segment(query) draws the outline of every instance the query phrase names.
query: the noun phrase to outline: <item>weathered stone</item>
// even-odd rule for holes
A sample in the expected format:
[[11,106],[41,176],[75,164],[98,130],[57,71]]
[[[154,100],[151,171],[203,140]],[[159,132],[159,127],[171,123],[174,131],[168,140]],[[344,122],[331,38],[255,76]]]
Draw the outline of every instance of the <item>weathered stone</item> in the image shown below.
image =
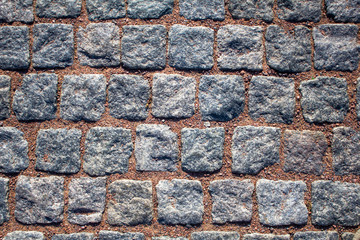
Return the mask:
[[4,75],[0,75],[0,120],[3,120],[10,117],[10,94],[11,78],[8,76]]
[[187,238],[181,237],[176,237],[172,238],[172,237],[163,236],[161,237],[152,237],[152,240],[188,240]]
[[174,0],[129,0],[127,1],[128,5],[127,13],[129,18],[146,19],[157,19],[167,14],[171,14],[173,10],[174,4]]
[[293,239],[296,240],[338,240],[339,238],[338,234],[337,232],[327,231],[308,231],[306,232],[296,232]]
[[272,25],[267,28],[265,36],[266,57],[268,65],[272,68],[280,72],[303,72],[311,70],[311,56],[312,52],[311,39],[311,31],[307,28],[303,26],[295,26],[293,34],[285,31],[284,29],[277,25]]
[[282,235],[266,234],[262,234],[254,233],[252,234],[245,234],[243,238],[243,240],[290,240],[290,235]]
[[125,1],[123,0],[86,0],[86,8],[88,13],[88,17],[90,21],[94,21],[103,20],[113,19],[124,18],[126,15]]
[[177,224],[188,225],[201,224],[203,220],[204,207],[203,204],[203,194],[202,187],[200,181],[189,180],[181,179],[174,179],[170,181],[166,180],[161,180],[156,187],[157,192],[158,206],[158,222],[162,224],[173,225]]
[[263,28],[258,26],[253,27],[240,25],[225,25],[220,28],[217,35],[218,51],[218,65],[221,70],[228,70],[232,71],[239,70],[262,71],[263,55],[264,50],[263,41]]
[[13,100],[13,110],[18,120],[26,121],[35,120],[50,120],[56,118],[57,102],[57,90],[58,78],[56,74],[48,74],[44,73],[42,74],[29,74],[24,76],[21,87],[16,90]]
[[106,93],[106,79],[104,75],[96,74],[84,74],[80,75],[66,75],[62,84],[61,98],[60,107],[60,117],[66,120],[77,121],[83,120],[88,121],[96,121],[100,120],[101,116],[105,111]]
[[325,4],[327,15],[328,17],[332,18],[337,22],[352,22],[359,23],[360,21],[360,12],[359,10],[360,6],[360,2],[357,0],[349,0],[345,1],[339,0],[325,0]]
[[302,22],[306,21],[319,22],[321,17],[321,13],[322,1],[320,0],[304,0],[300,1],[294,0],[278,0],[277,2],[278,12],[278,17],[281,19],[292,22]]
[[235,232],[214,231],[204,231],[202,232],[193,232],[191,235],[191,239],[194,240],[239,240],[240,238],[240,237],[239,233]]
[[133,144],[131,140],[131,130],[122,128],[102,127],[96,127],[90,129],[86,136],[84,160],[83,168],[85,172],[92,176],[101,176],[118,173],[122,174],[128,171],[129,159],[131,157],[133,149]]
[[15,232],[8,233],[4,238],[4,240],[45,240],[43,233],[39,232],[31,231],[13,231]]
[[127,75],[112,75],[110,81],[108,89],[108,97],[110,113],[111,116],[117,118],[121,119],[125,119],[134,121],[145,120],[148,115],[148,106],[150,95],[150,89],[149,82],[141,76],[135,75]]
[[33,56],[32,58],[34,68],[64,68],[72,65],[74,56],[74,39],[73,26],[69,24],[36,24],[33,29],[33,34],[34,38],[33,43]]
[[213,57],[214,49],[213,50],[214,42],[214,30],[206,27],[190,27],[182,25],[173,25],[169,32],[169,65],[177,69],[182,70],[209,70],[213,67],[214,63]]
[[88,25],[85,29],[80,26],[77,33],[78,41],[78,55],[81,66],[82,65],[93,67],[115,67],[120,66],[120,39],[119,28],[113,23],[93,23]]
[[80,169],[81,162],[80,157],[80,147],[81,131],[77,129],[64,129],[41,129],[38,133],[36,144],[36,155],[37,159],[36,162],[35,169],[41,171],[45,171],[55,173],[61,173],[68,174],[77,173]]
[[166,38],[167,32],[165,26],[161,25],[129,25],[123,27],[123,35],[121,43],[121,61],[125,68],[133,69],[150,70],[159,70],[165,68],[166,62]]
[[238,19],[243,18],[247,20],[254,19],[258,19],[262,20],[266,22],[271,22],[273,19],[274,15],[273,10],[274,0],[230,0],[229,5],[229,11],[231,14],[233,18]]
[[360,76],[357,81],[356,96],[356,107],[357,119],[360,120]]
[[219,20],[221,21],[225,19],[225,15],[224,0],[205,1],[203,0],[180,0],[179,4],[180,10],[180,15],[185,17],[186,19],[195,20],[204,20],[206,19]]
[[37,0],[36,3],[36,14],[38,17],[49,18],[75,18],[79,16],[81,12],[81,0]]
[[201,77],[200,81],[199,92],[200,110],[202,117],[202,121],[228,121],[237,117],[243,112],[245,103],[245,91],[244,84],[243,80],[241,76],[229,75],[206,75]]
[[153,83],[152,94],[153,98],[152,109],[152,116],[159,118],[188,118],[194,115],[195,111],[195,105],[196,82],[195,78],[191,77],[185,77],[180,75],[174,74],[154,74],[153,79]]
[[19,176],[16,187],[16,199],[15,216],[16,220],[24,224],[47,224],[58,223],[63,220],[64,202],[64,178],[55,176],[39,178],[35,178],[23,176]]
[[88,233],[82,232],[82,233],[64,234],[57,234],[53,236],[51,240],[93,240],[94,238],[94,234],[90,233]]
[[114,231],[105,231],[103,230],[99,232],[99,236],[98,239],[101,240],[145,240],[145,237],[143,233],[122,233]]
[[269,123],[279,123],[292,124],[295,112],[295,97],[294,80],[290,78],[273,77],[259,76],[254,76],[250,82],[249,99],[249,115],[255,120],[262,118]]
[[0,7],[0,22],[12,22],[19,21],[27,23],[30,23],[34,21],[33,8],[33,0],[2,0],[1,3],[2,3]]
[[344,118],[349,110],[349,98],[347,92],[347,83],[344,78],[324,77],[318,77],[311,80],[301,82],[299,90],[300,90],[302,96],[301,101],[302,112],[304,117],[307,122],[314,123],[332,123],[343,122]]
[[108,223],[111,225],[127,225],[150,224],[153,218],[152,188],[151,181],[120,180],[118,180],[110,184],[108,190],[111,199],[108,204]]
[[10,217],[8,201],[9,187],[9,179],[4,178],[0,178],[0,226],[5,222],[9,221]]
[[344,24],[326,24],[313,28],[314,49],[315,47],[314,56],[314,63],[315,69],[319,70],[323,69],[327,70],[340,71],[353,71],[357,69],[359,64],[359,56],[360,46],[357,42],[357,38],[358,28],[356,25]]
[[141,171],[177,171],[178,152],[177,135],[171,131],[170,127],[164,125],[160,125],[148,124],[146,125],[139,125],[136,130],[135,152],[136,166],[136,170]]
[[349,232],[345,232],[341,235],[341,239],[344,240],[357,240],[355,239],[354,239],[354,235],[356,234]]
[[260,223],[269,226],[283,226],[296,224],[297,225],[302,225],[307,223],[308,215],[308,211],[304,202],[304,194],[307,189],[306,184],[301,181],[275,181],[263,179],[257,180],[256,189],[256,194],[259,207],[259,211]]

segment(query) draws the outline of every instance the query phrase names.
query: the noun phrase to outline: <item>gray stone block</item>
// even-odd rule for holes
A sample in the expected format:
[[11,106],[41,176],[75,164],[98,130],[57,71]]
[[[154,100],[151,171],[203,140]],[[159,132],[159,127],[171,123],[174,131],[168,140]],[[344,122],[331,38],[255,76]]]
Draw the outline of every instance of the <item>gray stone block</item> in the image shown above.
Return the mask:
[[254,19],[258,19],[262,20],[266,22],[271,22],[273,19],[274,15],[273,10],[274,0],[230,0],[229,5],[229,12],[231,13],[232,17],[236,19],[240,19],[243,18],[247,20]]
[[338,240],[339,238],[338,234],[337,232],[327,231],[308,231],[306,232],[296,232],[293,239],[296,240]]
[[94,234],[90,233],[88,233],[82,232],[82,233],[64,234],[57,234],[52,237],[51,240],[93,240],[94,238]]
[[240,237],[239,233],[235,232],[214,231],[203,231],[201,232],[193,232],[191,235],[191,239],[194,240],[239,240],[240,238]]
[[5,222],[9,221],[10,217],[9,206],[8,202],[9,188],[9,179],[5,178],[0,178],[0,226]]
[[177,69],[182,70],[209,70],[213,67],[214,63],[213,57],[214,49],[214,30],[206,27],[190,27],[182,25],[173,25],[169,32],[169,65]]
[[0,75],[0,120],[3,120],[10,117],[10,94],[11,78],[8,76],[4,75]]
[[28,177],[24,176],[19,176],[16,187],[16,199],[15,216],[16,220],[24,224],[50,224],[59,223],[63,221],[64,201],[64,178],[55,176],[39,178]]
[[34,231],[15,231],[7,234],[4,238],[4,240],[45,240],[43,233]]
[[359,10],[360,6],[360,2],[357,0],[350,0],[346,1],[338,0],[325,0],[326,13],[329,18],[333,18],[336,22],[349,22],[360,23],[360,12]]
[[36,3],[36,8],[35,8],[37,16],[43,18],[75,18],[79,16],[81,12],[81,4],[82,4],[81,0],[37,0]]
[[128,5],[127,13],[129,18],[142,19],[157,19],[165,15],[170,14],[172,13],[174,5],[174,0],[129,0],[127,1]]
[[41,171],[45,171],[55,173],[68,174],[77,173],[80,169],[81,162],[80,157],[80,147],[81,131],[77,129],[43,129],[38,132],[36,143],[36,155],[37,159],[36,162],[35,169]]
[[292,22],[304,22],[306,21],[319,22],[321,17],[321,13],[322,1],[320,0],[305,0],[301,1],[293,0],[278,0],[277,3],[278,12],[278,17],[281,19]]
[[18,21],[26,23],[30,23],[34,21],[33,8],[33,0],[2,0],[2,4],[0,8],[0,22],[14,22]]
[[204,0],[180,0],[179,4],[180,10],[180,15],[185,17],[186,19],[195,20],[204,20],[206,19],[219,20],[221,21],[225,19],[225,15],[224,0],[202,1]]
[[44,73],[40,74],[29,74],[24,76],[21,87],[16,90],[13,100],[13,110],[16,115],[17,119],[21,121],[33,121],[51,120],[56,118],[57,102],[57,94],[58,76],[55,74],[49,74]]
[[357,80],[356,95],[356,107],[357,119],[360,120],[360,76]]
[[86,7],[88,15],[89,20],[92,21],[104,20],[113,19],[124,18],[126,15],[125,1],[123,0],[86,0]]
[[176,237],[172,238],[172,237],[163,236],[161,237],[152,237],[152,240],[188,240],[187,238],[181,237]]
[[341,239],[344,240],[355,240],[354,237],[355,234],[350,232],[345,232],[341,235]]
[[98,239],[101,240],[145,240],[145,237],[143,233],[122,233],[114,231],[105,231],[103,230],[99,232],[99,236]]
[[282,235],[266,234],[262,234],[254,233],[252,234],[245,234],[243,238],[243,240],[290,240],[290,235]]

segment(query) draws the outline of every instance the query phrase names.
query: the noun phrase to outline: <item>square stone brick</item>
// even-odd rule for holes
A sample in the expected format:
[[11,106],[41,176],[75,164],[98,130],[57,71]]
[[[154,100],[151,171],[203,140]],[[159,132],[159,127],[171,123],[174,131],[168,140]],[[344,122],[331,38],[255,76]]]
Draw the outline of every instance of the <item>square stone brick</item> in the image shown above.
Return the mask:
[[9,207],[8,203],[9,187],[9,179],[5,178],[0,178],[0,226],[5,222],[9,221],[10,217]]
[[290,240],[290,235],[282,235],[266,234],[262,234],[254,233],[252,234],[245,234],[243,238],[243,240]]
[[261,118],[265,120],[265,122],[272,123],[279,123],[292,124],[295,112],[295,91],[294,80],[290,78],[271,77],[263,76],[254,76],[250,82],[249,99],[249,114],[252,119],[257,120]]
[[7,70],[20,70],[27,69],[30,65],[29,42],[29,28],[24,26],[4,26],[0,28],[0,69]]
[[104,75],[98,74],[83,74],[81,75],[65,75],[62,85],[60,108],[60,115],[62,119],[73,121],[79,121],[83,120],[88,121],[98,121],[101,117],[105,110],[106,94],[106,79]]
[[93,240],[94,238],[94,234],[90,233],[88,233],[82,232],[82,233],[64,234],[57,234],[53,236],[51,240]]
[[245,126],[241,127],[236,127],[232,140],[232,172],[239,174],[251,174],[256,175],[263,169],[280,161],[279,154],[281,132],[280,128],[268,127],[264,127]]
[[313,29],[314,49],[314,63],[315,69],[319,70],[324,69],[330,71],[353,71],[357,69],[359,64],[359,57],[360,47],[357,41],[358,28],[356,25],[344,24],[324,24],[326,25],[321,25]]
[[10,94],[11,78],[8,76],[4,75],[0,75],[0,120],[2,120],[6,119],[10,117]]
[[204,20],[206,19],[219,20],[221,21],[225,19],[225,15],[224,0],[215,0],[211,1],[197,0],[180,0],[179,4],[180,10],[180,15],[185,17],[186,19],[195,20]]
[[81,131],[77,129],[43,129],[38,132],[36,143],[36,155],[37,159],[36,162],[35,169],[41,171],[45,171],[55,173],[69,174],[76,173],[80,170],[81,161],[80,158],[80,147]]
[[19,176],[16,187],[16,199],[15,216],[16,220],[24,224],[50,224],[59,223],[63,221],[64,201],[64,178],[55,176],[39,178],[22,176]]
[[126,15],[125,1],[123,0],[86,0],[86,7],[88,15],[89,20],[92,21],[104,20],[113,19],[124,18]]
[[88,25],[85,29],[80,26],[78,32],[77,31],[78,45],[77,50],[80,63],[82,65],[93,67],[115,67],[120,66],[120,39],[119,28],[113,23],[93,23]]
[[166,39],[167,31],[164,25],[129,25],[127,26],[123,26],[123,35],[121,43],[121,61],[124,67],[129,69],[152,70],[160,70],[165,68],[166,62]]
[[43,233],[34,231],[15,231],[7,234],[4,238],[4,240],[45,240]]
[[99,235],[98,240],[145,240],[145,237],[143,233],[122,233],[114,231],[107,231],[103,230],[99,232]]
[[239,240],[240,238],[240,237],[239,233],[235,232],[214,231],[204,231],[202,232],[193,232],[191,235],[191,239],[194,240]]
[[24,76],[21,87],[16,90],[13,100],[13,110],[16,115],[17,119],[21,121],[34,121],[51,120],[56,118],[57,104],[57,94],[58,76],[55,74],[48,74],[45,73],[41,74],[29,74]]
[[214,172],[220,170],[222,166],[222,161],[224,153],[224,146],[225,130],[221,126],[216,128],[199,129],[185,128],[181,129],[181,138],[182,148],[181,157],[182,167],[183,171],[190,172]]
[[169,65],[177,69],[182,70],[209,70],[213,67],[214,63],[213,57],[214,49],[214,30],[206,27],[190,27],[182,25],[173,25],[169,32]]
[[325,0],[326,13],[329,18],[333,18],[336,22],[349,22],[360,23],[360,2],[357,0],[349,0],[345,1],[339,0]]
[[175,224],[190,225],[201,224],[203,220],[204,209],[203,202],[203,192],[202,187],[200,181],[180,179],[174,179],[170,181],[168,180],[162,180],[156,185],[158,204],[158,221],[160,224],[175,225]]
[[337,232],[327,231],[308,231],[304,232],[296,232],[293,239],[296,240],[339,240],[339,236]]
[[119,180],[110,184],[108,190],[111,199],[108,203],[108,223],[111,225],[130,225],[130,226],[142,224],[151,224],[153,217],[152,187],[152,181]]
[[161,237],[153,237],[150,239],[155,240],[188,240],[187,238],[181,237],[179,237],[175,238],[177,237],[172,238],[172,237],[163,236]]
[[148,124],[146,125],[139,125],[136,130],[135,154],[136,164],[136,170],[141,171],[177,171],[178,153],[179,153],[177,141],[177,135],[171,131],[170,127],[164,125],[160,125]]
[[74,39],[73,26],[69,24],[36,24],[33,29],[33,57],[32,55],[33,66],[36,68],[64,68],[72,65],[74,56]]
[[247,20],[254,19],[258,19],[262,20],[266,22],[271,22],[273,19],[274,15],[273,10],[274,0],[230,0],[229,5],[229,11],[234,19],[241,19],[243,18]]
[[357,80],[356,96],[356,107],[357,119],[360,120],[360,76]]
[[111,116],[120,119],[125,119],[135,121],[145,120],[148,115],[148,107],[150,95],[150,88],[149,83],[143,76],[133,75],[127,75],[112,75],[110,79],[108,90],[108,97],[110,113]]
[[67,17],[75,18],[79,16],[81,12],[81,0],[36,0],[36,14],[38,17],[49,18],[69,18]]
[[252,197],[254,190],[254,184],[249,180],[245,180],[241,181],[237,180],[228,179],[226,180],[218,180],[210,182],[209,191],[211,195],[212,201],[212,222],[216,224],[233,223],[241,223],[250,222],[252,218],[252,210],[253,206],[252,201]]
[[14,22],[18,21],[26,23],[30,23],[34,21],[33,8],[33,0],[3,0],[1,1],[2,5],[0,9],[0,22]]
[[200,78],[199,94],[200,110],[202,117],[202,121],[228,121],[233,119],[239,116],[243,112],[245,103],[245,91],[243,78],[241,76],[229,75],[205,75]]
[[293,34],[285,31],[284,29],[277,25],[272,25],[267,28],[265,36],[266,57],[268,65],[272,68],[280,72],[303,72],[311,70],[311,56],[312,52],[311,39],[311,31],[307,27],[301,26],[295,26]]
[[299,90],[300,90],[302,96],[301,101],[302,112],[304,117],[307,122],[314,123],[334,123],[343,122],[345,117],[349,110],[349,97],[347,91],[347,83],[344,78],[326,77],[318,77],[311,80],[301,82]]
[[163,16],[164,15],[171,14],[173,10],[174,4],[174,0],[129,0],[127,1],[128,5],[127,12],[129,18],[142,19],[157,19]]
[[269,226],[306,225],[308,218],[308,211],[304,202],[304,194],[307,190],[306,184],[301,181],[275,181],[263,179],[257,181],[256,188],[256,193],[259,211],[260,223]]
[[296,0],[277,0],[277,13],[279,18],[287,21],[294,22],[304,22],[306,21],[319,22],[321,17],[321,13],[322,1],[320,0],[304,0],[300,1]]
[[133,144],[131,138],[131,130],[122,128],[104,127],[94,127],[89,130],[86,136],[84,160],[83,168],[85,172],[92,176],[101,176],[118,173],[121,174],[128,171],[129,160],[132,154],[133,148]]

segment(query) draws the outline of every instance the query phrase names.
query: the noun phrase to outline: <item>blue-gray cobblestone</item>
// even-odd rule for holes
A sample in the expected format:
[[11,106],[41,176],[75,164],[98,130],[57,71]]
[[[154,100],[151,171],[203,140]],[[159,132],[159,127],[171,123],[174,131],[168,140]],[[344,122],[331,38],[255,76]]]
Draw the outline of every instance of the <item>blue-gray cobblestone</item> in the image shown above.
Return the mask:
[[101,240],[145,240],[145,237],[143,233],[122,233],[114,231],[107,231],[103,230],[99,232],[99,236],[98,239]]
[[34,231],[15,231],[7,234],[4,238],[4,240],[45,240],[43,233]]
[[5,178],[0,178],[0,226],[5,222],[9,221],[10,217],[9,206],[8,200],[9,192],[9,179]]
[[30,23],[34,21],[33,8],[33,0],[2,0],[0,8],[0,22],[9,22],[9,23],[18,21],[26,23]]
[[179,1],[180,9],[180,15],[185,17],[186,19],[195,20],[204,20],[206,19],[219,20],[221,21],[225,19],[225,15],[224,0],[214,0],[210,1],[198,0],[181,0]]
[[81,12],[81,7],[82,1],[80,0],[36,0],[36,14],[38,17],[47,18],[75,18],[79,16]]
[[129,18],[140,19],[157,19],[165,15],[170,14],[172,13],[174,5],[174,0],[129,0],[127,1],[128,5],[127,13]]
[[89,20],[92,21],[105,20],[123,18],[126,16],[125,0],[86,0],[86,7],[88,15]]
[[321,18],[321,14],[322,2],[321,0],[304,0],[300,1],[294,0],[278,0],[277,3],[278,12],[278,17],[281,19],[292,22],[304,22],[306,21],[319,22]]
[[2,120],[6,119],[10,117],[10,94],[11,80],[10,76],[4,75],[0,75],[0,120]]

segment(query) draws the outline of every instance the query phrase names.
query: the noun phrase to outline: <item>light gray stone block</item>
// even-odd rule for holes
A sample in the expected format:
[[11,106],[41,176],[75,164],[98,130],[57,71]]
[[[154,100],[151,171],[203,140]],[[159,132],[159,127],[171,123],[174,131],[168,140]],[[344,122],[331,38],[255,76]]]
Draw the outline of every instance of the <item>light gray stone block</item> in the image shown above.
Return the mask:
[[81,0],[36,0],[36,14],[38,17],[47,18],[75,18],[79,16],[81,12],[81,4],[82,4]]
[[145,240],[145,237],[143,233],[123,233],[112,231],[105,231],[103,230],[99,232],[99,236],[98,239],[101,240]]
[[346,1],[338,0],[325,0],[325,2],[326,12],[328,17],[333,19],[337,22],[350,22],[359,23],[360,21],[360,12],[359,10],[360,6],[360,2],[357,0],[350,0]]
[[8,22],[8,23],[20,21],[26,23],[30,23],[34,21],[33,8],[33,0],[2,0],[1,3],[2,3],[0,7],[0,22]]
[[124,18],[126,15],[125,1],[123,0],[86,0],[86,7],[88,15],[89,20],[92,21],[104,20],[113,19]]
[[11,232],[6,235],[5,234],[4,240],[45,240],[43,233],[34,231],[13,231],[15,232]]
[[290,235],[282,235],[266,234],[262,234],[254,233],[252,234],[245,234],[243,238],[243,240],[290,240]]
[[51,240],[93,240],[94,238],[94,234],[90,233],[88,233],[82,232],[82,233],[64,234],[57,234],[53,236]]
[[239,233],[235,232],[214,231],[204,231],[202,232],[193,232],[191,235],[191,239],[194,240],[239,240],[240,238],[240,237]]
[[229,11],[231,14],[233,18],[238,19],[243,19],[242,18],[247,20],[254,19],[258,19],[262,20],[266,22],[271,22],[273,19],[274,15],[273,10],[274,0],[230,0],[229,5]]
[[294,240],[338,240],[339,238],[339,236],[337,232],[329,231],[308,231],[306,232],[298,232],[294,234]]
[[10,217],[9,206],[8,200],[9,192],[9,179],[5,178],[0,178],[0,226],[5,222],[9,221]]
[[277,9],[278,17],[281,19],[292,22],[304,22],[306,21],[319,22],[321,17],[321,13],[322,1],[320,0],[304,0],[300,1],[294,0],[277,0]]
[[221,21],[225,19],[225,15],[224,0],[214,0],[210,1],[196,0],[180,0],[179,3],[180,11],[180,15],[185,17],[186,19],[195,20],[204,20],[206,19],[219,20]]
[[165,15],[170,14],[172,13],[174,5],[174,0],[129,0],[127,1],[128,5],[127,13],[129,18],[142,19],[157,19]]
[[6,119],[10,117],[10,94],[11,80],[10,76],[4,75],[0,75],[0,120],[2,120]]

